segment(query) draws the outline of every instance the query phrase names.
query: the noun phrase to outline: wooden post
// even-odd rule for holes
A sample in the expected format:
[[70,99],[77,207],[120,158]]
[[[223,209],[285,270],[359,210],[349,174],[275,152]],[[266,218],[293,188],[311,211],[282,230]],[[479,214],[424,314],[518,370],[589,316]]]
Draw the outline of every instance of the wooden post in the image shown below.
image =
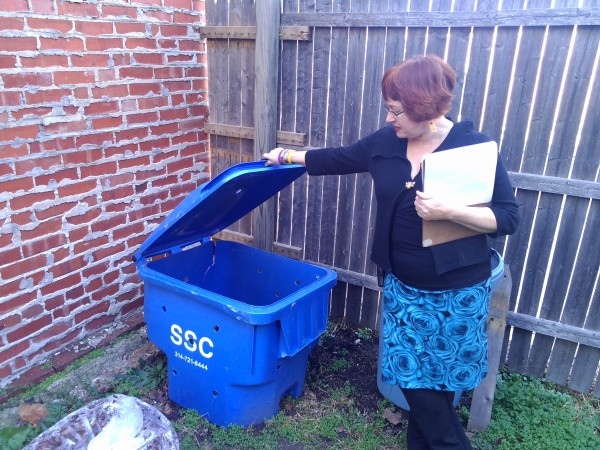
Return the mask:
[[488,317],[488,373],[482,382],[474,391],[470,411],[470,417],[467,426],[468,431],[484,431],[490,423],[497,378],[501,362],[500,360],[506,325],[506,319],[512,286],[512,281],[509,266],[505,264],[503,277],[491,300]]
[[[254,119],[255,123],[254,155],[257,160],[261,158],[262,153],[268,151],[276,146],[277,116],[277,104],[279,48],[280,3],[276,0],[261,0],[256,3],[256,22],[255,79]],[[274,242],[276,206],[274,199],[270,199],[254,211],[253,218],[253,234],[256,247],[264,250],[271,251]]]

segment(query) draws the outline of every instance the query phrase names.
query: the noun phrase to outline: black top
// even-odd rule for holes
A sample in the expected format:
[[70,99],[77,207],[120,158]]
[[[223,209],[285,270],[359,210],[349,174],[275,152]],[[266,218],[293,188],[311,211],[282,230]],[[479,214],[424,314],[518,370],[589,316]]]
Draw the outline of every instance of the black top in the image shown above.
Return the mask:
[[[430,247],[422,247],[422,219],[418,216],[414,207],[415,190],[422,190],[421,174],[416,175],[414,188],[406,189],[405,183],[411,180],[411,164],[407,157],[407,140],[398,138],[392,126],[387,126],[349,146],[308,151],[306,155],[306,168],[310,175],[343,174],[369,172],[373,178],[377,207],[377,211],[371,255],[371,259],[386,273],[392,272],[402,281],[414,287],[431,290],[466,287],[488,278],[491,273],[489,244],[485,234],[478,235]],[[500,155],[497,164],[491,208],[497,221],[497,232],[488,236],[495,237],[514,233],[520,220],[518,208],[510,181]],[[436,152],[467,145],[490,141],[489,137],[473,130],[472,121],[464,121],[455,124]]]

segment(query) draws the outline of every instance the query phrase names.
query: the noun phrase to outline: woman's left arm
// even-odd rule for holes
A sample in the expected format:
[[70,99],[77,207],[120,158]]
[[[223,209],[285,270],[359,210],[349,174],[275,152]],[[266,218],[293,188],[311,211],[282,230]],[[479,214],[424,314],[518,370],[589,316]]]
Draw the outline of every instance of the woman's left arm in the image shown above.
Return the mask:
[[425,220],[450,220],[480,233],[495,233],[497,230],[497,224],[496,217],[490,207],[484,206],[460,206],[443,203],[433,198],[426,196],[423,192],[417,191],[417,196],[415,202],[415,207],[418,215]]
[[499,154],[496,170],[493,195],[490,206],[462,206],[443,203],[418,191],[415,203],[415,207],[418,215],[425,220],[450,220],[482,233],[489,233],[493,237],[512,234],[516,231],[520,220],[519,210],[507,172]]

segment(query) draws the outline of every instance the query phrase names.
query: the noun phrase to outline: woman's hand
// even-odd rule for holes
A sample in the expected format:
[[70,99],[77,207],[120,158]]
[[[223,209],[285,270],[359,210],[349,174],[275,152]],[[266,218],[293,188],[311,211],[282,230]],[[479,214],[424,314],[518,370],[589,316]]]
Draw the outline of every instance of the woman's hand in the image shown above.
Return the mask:
[[494,233],[497,229],[496,217],[490,207],[484,206],[461,206],[444,203],[428,196],[422,192],[416,190],[416,196],[414,204],[417,213],[423,220],[450,220],[471,229],[481,233]]
[[266,166],[273,165],[277,165],[281,164],[280,159],[279,161],[279,156],[284,149],[279,147],[273,149],[267,153],[263,153],[262,157],[266,160],[265,164]]
[[299,164],[304,165],[305,161],[305,151],[298,151],[291,149],[277,147],[266,153],[263,152],[262,159],[266,160],[265,165],[267,166],[271,165],[294,164]]
[[416,211],[419,216],[420,217],[425,220],[439,220],[448,219],[448,206],[437,200],[428,196],[420,191],[416,191],[415,206]]

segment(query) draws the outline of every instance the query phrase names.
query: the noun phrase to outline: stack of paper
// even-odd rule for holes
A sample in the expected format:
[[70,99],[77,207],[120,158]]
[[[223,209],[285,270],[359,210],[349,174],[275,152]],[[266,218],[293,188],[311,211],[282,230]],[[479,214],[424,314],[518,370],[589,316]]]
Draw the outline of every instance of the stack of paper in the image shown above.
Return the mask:
[[[423,158],[421,171],[423,178],[424,194],[441,201],[463,206],[468,205],[485,205],[491,201],[494,185],[497,160],[497,146],[496,142],[491,141],[428,154]],[[452,221],[429,221],[423,220],[423,246],[426,247],[477,234],[479,233]]]

